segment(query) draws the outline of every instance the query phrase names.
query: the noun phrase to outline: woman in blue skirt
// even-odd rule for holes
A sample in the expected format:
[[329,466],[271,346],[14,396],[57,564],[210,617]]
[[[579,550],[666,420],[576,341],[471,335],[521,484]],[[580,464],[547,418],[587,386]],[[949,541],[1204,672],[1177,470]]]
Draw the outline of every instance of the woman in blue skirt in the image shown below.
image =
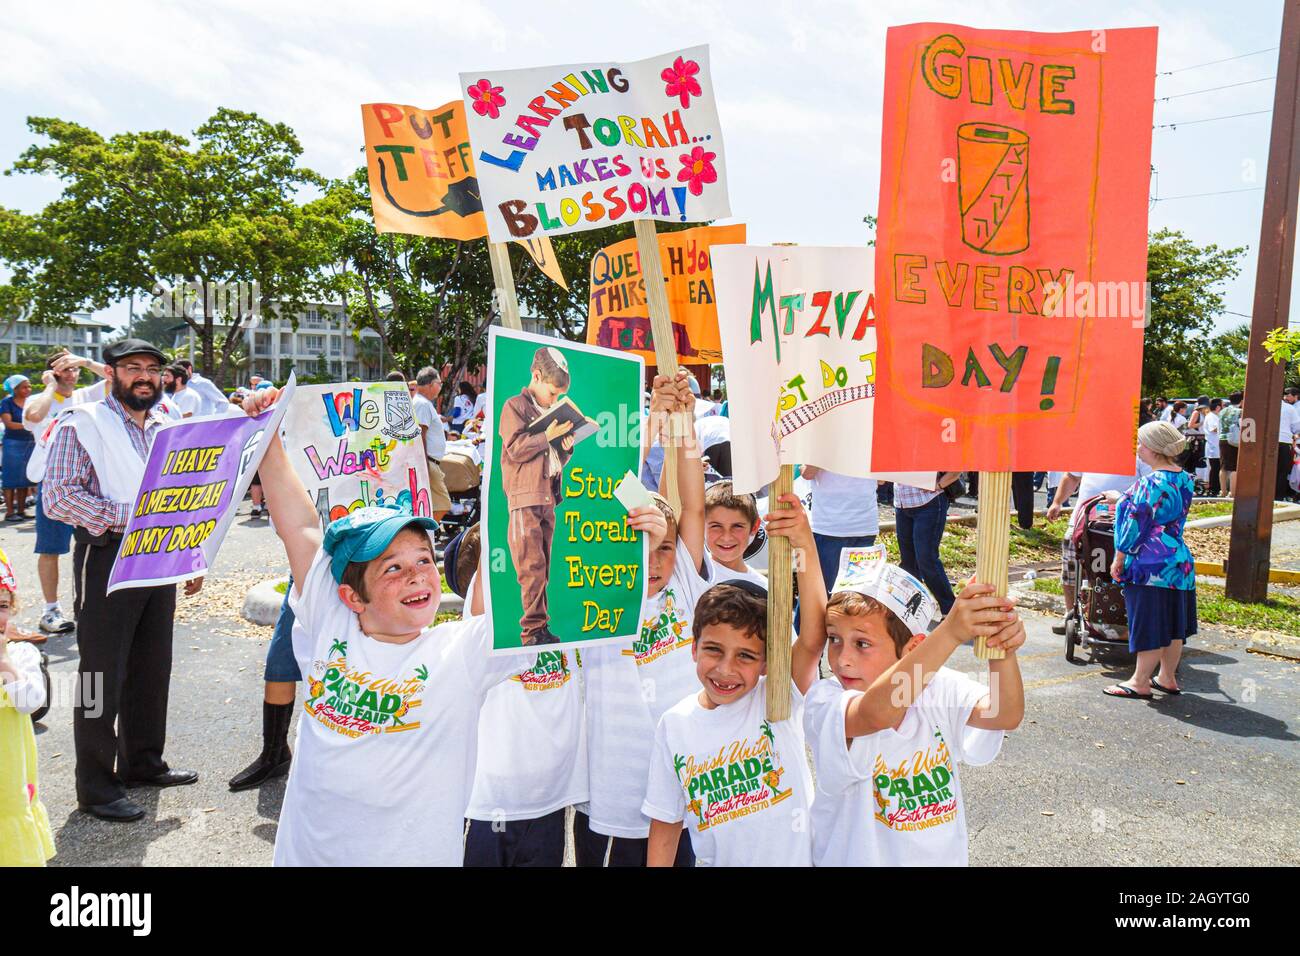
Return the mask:
[[1183,538],[1183,529],[1193,497],[1194,479],[1176,463],[1186,444],[1183,435],[1169,422],[1151,421],[1138,430],[1138,457],[1153,469],[1118,498],[1115,527],[1116,557],[1111,569],[1113,579],[1122,583],[1129,625],[1129,648],[1137,657],[1134,674],[1128,681],[1103,689],[1108,696],[1150,701],[1153,690],[1170,695],[1180,694],[1176,673],[1185,640],[1197,631],[1194,560]]
[[0,403],[0,422],[3,426],[3,440],[0,444],[3,460],[0,467],[6,511],[4,522],[26,521],[27,496],[32,485],[26,474],[28,461],[35,446],[34,434],[23,426],[23,409],[31,391],[29,379],[22,374],[13,374],[4,381],[5,398]]

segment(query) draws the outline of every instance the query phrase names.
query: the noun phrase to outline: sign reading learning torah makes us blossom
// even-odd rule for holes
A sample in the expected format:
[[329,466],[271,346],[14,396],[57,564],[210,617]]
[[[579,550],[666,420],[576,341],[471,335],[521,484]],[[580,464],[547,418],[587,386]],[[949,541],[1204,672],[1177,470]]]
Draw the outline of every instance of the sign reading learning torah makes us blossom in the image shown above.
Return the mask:
[[873,477],[933,488],[936,472],[872,473],[873,413],[877,393],[876,300],[872,290],[872,249],[848,247],[786,247],[727,245],[711,249],[730,405],[735,489],[752,493],[776,478],[781,465],[801,463],[856,477]]
[[917,467],[1001,471],[1051,468],[1123,474],[1132,471],[1144,322],[1148,194],[1156,48],[1155,28],[1052,33],[983,30],[927,22],[889,29],[887,39],[876,279],[879,304],[880,375],[873,468]]
[[497,242],[593,229],[629,220],[700,221],[729,217],[722,136],[712,88],[708,46],[699,46],[630,63],[603,62],[517,70],[485,70],[460,75],[489,238]]

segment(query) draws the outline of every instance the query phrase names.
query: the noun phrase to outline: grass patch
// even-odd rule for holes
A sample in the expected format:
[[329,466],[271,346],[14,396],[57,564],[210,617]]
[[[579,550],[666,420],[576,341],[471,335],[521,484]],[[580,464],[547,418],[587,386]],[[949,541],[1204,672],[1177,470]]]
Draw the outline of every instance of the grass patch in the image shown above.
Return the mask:
[[[1032,529],[1024,530],[1013,524],[1011,528],[1009,547],[1011,565],[1021,565],[1059,560],[1060,542],[1068,523],[1068,516],[1044,524],[1040,516]],[[939,545],[940,558],[949,576],[955,578],[972,574],[976,567],[976,553],[977,531],[974,526],[949,523]],[[897,562],[899,558],[896,535],[892,532],[884,532],[879,536],[887,549],[890,561]]]
[[274,586],[276,592],[282,595],[286,594],[288,589],[288,580],[277,582]]
[[434,621],[434,626],[448,622],[461,620],[461,612],[457,611],[444,611],[437,614]]
[[1063,595],[1062,583],[1059,577],[1038,577],[1033,582],[1033,590],[1058,595]]
[[1247,630],[1268,630],[1291,634],[1300,633],[1300,597],[1274,589],[1270,591],[1268,599],[1260,604],[1241,603],[1227,598],[1222,586],[1197,583],[1197,606],[1198,622]]
[[1228,501],[1226,502],[1209,502],[1193,503],[1189,510],[1188,520],[1192,520],[1229,515],[1233,512],[1234,502]]

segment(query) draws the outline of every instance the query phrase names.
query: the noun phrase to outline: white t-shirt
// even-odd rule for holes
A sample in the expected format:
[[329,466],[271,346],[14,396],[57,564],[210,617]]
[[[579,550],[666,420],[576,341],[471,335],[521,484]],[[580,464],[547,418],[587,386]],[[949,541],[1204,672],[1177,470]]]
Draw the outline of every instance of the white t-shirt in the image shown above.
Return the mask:
[[765,719],[766,677],[762,677],[749,693],[733,703],[709,709],[700,704],[698,689],[664,714],[656,730],[646,797],[641,811],[654,819],[669,823],[685,820],[698,866],[811,866],[809,811],[813,796],[802,725],[803,698],[791,683],[792,718],[771,724]]
[[642,812],[655,728],[666,710],[699,688],[691,652],[693,610],[700,596],[711,585],[693,569],[690,553],[678,539],[675,568],[665,588],[642,604],[640,638],[631,642],[608,643],[592,647],[583,653],[590,787],[589,813],[591,830],[607,836],[642,839],[648,836],[649,820]]
[[743,572],[734,570],[717,562],[706,549],[706,561],[709,571],[709,584],[716,584],[731,580],[745,580],[757,584],[765,589],[769,588],[768,579],[763,575],[746,564]]
[[36,436],[36,442],[28,462],[27,471],[28,480],[38,483],[44,479],[49,442],[53,435],[52,427],[59,415],[68,408],[87,403],[105,400],[108,393],[107,380],[101,379],[90,385],[75,389],[69,396],[63,396],[56,391],[44,417],[38,422],[32,422],[24,415],[23,426]]
[[814,533],[834,537],[850,537],[879,534],[878,506],[876,495],[877,481],[873,479],[851,477],[822,469],[810,479],[813,489],[813,504],[810,518],[811,528]]
[[585,802],[588,798],[587,755],[578,659],[574,650],[541,651],[526,668],[489,690],[479,719],[477,768],[466,817],[489,822],[535,819],[565,807]]
[[443,423],[433,403],[417,392],[413,397],[414,416],[419,424],[426,427],[425,438],[427,457],[441,460],[446,454],[446,435]]
[[394,867],[407,865],[460,866],[463,860],[463,823],[474,777],[479,711],[489,690],[520,667],[517,658],[489,656],[490,638],[486,616],[429,627],[415,641],[399,645],[375,641],[362,633],[357,616],[341,602],[323,549],[302,583],[301,595],[291,589],[289,603],[296,616],[292,647],[308,691],[298,729],[294,760],[286,788],[274,852],[274,865]]
[[202,403],[203,414],[213,414],[221,410],[221,406],[230,404],[226,395],[211,381],[196,371],[191,375],[187,385],[187,391],[193,391]]
[[1174,412],[1172,405],[1167,405],[1161,413],[1160,420],[1170,422]]
[[1279,443],[1284,444],[1292,442],[1300,433],[1300,404],[1294,405],[1283,400],[1281,411],[1279,431]]
[[1133,474],[1127,475],[1092,473],[1072,473],[1081,478],[1076,501],[1082,502],[1096,495],[1109,491],[1125,492],[1137,479],[1151,473],[1151,468],[1139,459],[1135,457],[1135,470]]
[[175,406],[181,417],[190,416],[196,416],[204,414],[204,403],[196,391],[187,387],[183,389],[179,389],[166,398]]
[[905,715],[900,727],[847,741],[844,716],[849,701],[863,692],[844,690],[836,679],[819,680],[810,690],[804,708],[804,728],[814,756],[818,792],[812,806],[813,856],[815,866],[965,866],[968,862],[968,840],[962,792],[956,764],[982,765],[991,762],[998,754],[1005,734],[966,726],[971,711],[988,690],[984,685],[955,671],[942,667]]
[[1206,440],[1206,459],[1220,458],[1219,416],[1211,411],[1207,411],[1203,417],[1202,426]]

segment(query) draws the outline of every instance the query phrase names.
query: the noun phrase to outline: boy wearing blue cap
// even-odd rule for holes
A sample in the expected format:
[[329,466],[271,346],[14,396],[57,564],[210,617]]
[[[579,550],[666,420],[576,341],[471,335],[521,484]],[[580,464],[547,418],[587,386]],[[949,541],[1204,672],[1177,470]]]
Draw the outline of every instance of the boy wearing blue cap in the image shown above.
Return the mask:
[[[309,687],[275,845],[274,864],[338,866],[461,865],[463,817],[473,779],[479,710],[490,687],[519,669],[517,658],[489,656],[490,638],[484,617],[434,624],[442,591],[433,546],[434,520],[393,508],[362,508],[330,524],[322,536],[317,512],[276,436],[261,466],[266,497],[276,515],[275,530],[284,543],[294,581],[289,600],[297,621],[292,636],[295,657]],[[277,388],[250,393],[243,407],[255,416],[276,401]],[[472,601],[481,608],[481,593],[476,589]]]
[[[805,701],[804,728],[816,769],[817,791],[811,812],[814,866],[965,866],[968,858],[968,841],[958,763],[979,765],[991,762],[999,752],[1005,731],[1016,729],[1024,715],[1024,692],[1015,652],[1025,639],[1024,627],[1008,598],[994,596],[991,584],[969,584],[940,624],[929,632],[929,624],[939,607],[921,581],[884,559],[883,549],[845,549],[825,615],[829,662],[835,678],[814,683]],[[944,665],[960,645],[982,635],[1006,656],[989,662],[988,686]]]

